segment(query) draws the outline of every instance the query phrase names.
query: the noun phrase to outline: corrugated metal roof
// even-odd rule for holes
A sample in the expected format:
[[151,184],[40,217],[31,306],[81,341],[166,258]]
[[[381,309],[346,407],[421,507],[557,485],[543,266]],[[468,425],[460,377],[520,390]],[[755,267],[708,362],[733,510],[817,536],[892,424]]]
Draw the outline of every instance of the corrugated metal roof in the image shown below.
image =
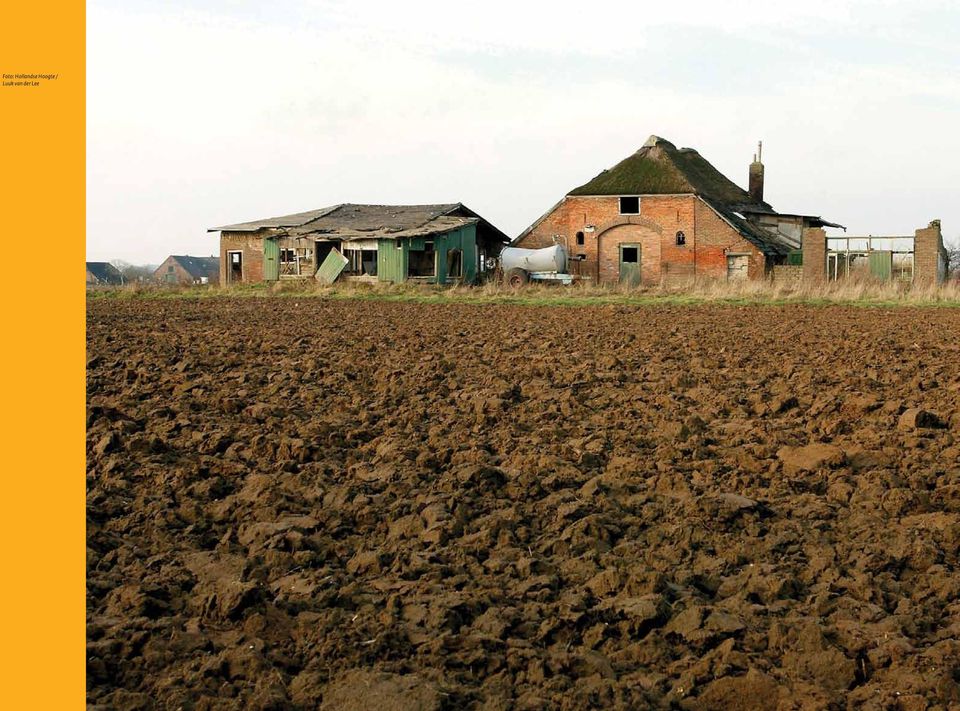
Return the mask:
[[766,255],[787,255],[793,247],[786,243],[781,236],[765,229],[722,204],[700,196],[703,201],[708,205],[722,218],[762,252]]
[[414,237],[422,237],[443,234],[460,228],[466,225],[478,223],[480,219],[469,217],[441,216],[408,228],[401,228],[395,225],[362,228],[317,226],[313,223],[291,231],[292,236],[308,236],[315,239],[322,239],[326,237],[340,241],[362,240],[376,238],[396,239]]
[[846,227],[840,224],[828,221],[819,216],[796,213],[789,213],[764,211],[760,213],[750,209],[741,209],[746,214],[762,214],[786,217],[802,218],[807,221],[807,224],[812,227],[829,227],[842,229],[845,231]]
[[402,205],[379,205],[345,204],[292,230],[291,234],[316,236],[328,234],[339,239],[382,237],[391,238],[440,234],[477,221],[476,218],[448,215],[462,207],[459,203],[449,204]]
[[246,231],[253,232],[265,228],[275,228],[284,229],[288,235],[295,237],[306,236],[316,239],[326,236],[338,240],[414,237],[442,234],[470,224],[481,223],[503,244],[509,241],[506,235],[461,203],[400,205],[344,204],[292,215],[213,228],[207,231]]
[[293,214],[210,228],[206,231],[235,231],[242,232],[255,231],[265,228],[285,228],[298,227],[331,211],[341,207],[341,205],[332,206]]

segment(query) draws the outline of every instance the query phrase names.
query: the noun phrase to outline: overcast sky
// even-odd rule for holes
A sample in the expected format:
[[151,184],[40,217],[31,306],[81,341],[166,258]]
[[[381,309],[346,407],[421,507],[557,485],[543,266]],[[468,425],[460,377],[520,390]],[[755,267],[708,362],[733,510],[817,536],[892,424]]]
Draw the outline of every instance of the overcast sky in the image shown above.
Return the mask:
[[960,6],[955,0],[805,0],[801,3],[690,0],[674,3],[490,0],[480,3],[423,2],[275,1],[92,0],[88,5],[88,259],[158,263],[170,253],[216,254],[217,238],[207,227],[344,203],[407,203],[462,202],[514,237],[567,192],[638,149],[651,133],[695,149],[742,187],[757,140],[763,139],[767,201],[780,211],[816,214],[848,226],[850,234],[907,234],[939,217],[948,241],[960,237],[960,52],[955,48]]

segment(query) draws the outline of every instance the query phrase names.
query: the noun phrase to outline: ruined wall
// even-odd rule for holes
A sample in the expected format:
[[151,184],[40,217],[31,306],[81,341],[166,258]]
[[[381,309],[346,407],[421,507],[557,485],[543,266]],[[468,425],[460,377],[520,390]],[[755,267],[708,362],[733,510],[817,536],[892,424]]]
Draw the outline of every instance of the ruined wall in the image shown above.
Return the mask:
[[928,227],[916,230],[914,245],[914,286],[930,286],[941,283],[945,278],[945,272],[946,252],[943,244],[940,221],[936,220],[929,222]]
[[802,252],[803,263],[802,267],[803,281],[809,283],[822,283],[826,281],[826,232],[820,228],[806,228],[803,233]]
[[798,285],[802,282],[803,276],[803,267],[799,265],[778,264],[773,266],[771,270],[771,282],[776,285],[793,286]]
[[[605,282],[617,282],[619,265],[619,243],[638,243],[642,245],[641,264],[642,284],[650,285],[675,276],[684,277],[701,276],[726,279],[726,258],[728,253],[750,254],[748,273],[751,278],[762,278],[765,272],[764,256],[701,200],[693,195],[654,195],[640,197],[640,215],[620,215],[618,196],[568,196],[514,246],[533,249],[551,246],[558,235],[560,243],[568,246],[571,260],[584,259],[571,262],[571,271]],[[685,233],[685,245],[677,245],[677,232]],[[584,245],[577,245],[577,232],[583,232]]]
[[242,251],[243,283],[254,283],[263,281],[264,271],[264,230],[257,233],[233,232],[222,232],[220,243],[220,285],[229,285],[229,273],[230,265],[228,251]]

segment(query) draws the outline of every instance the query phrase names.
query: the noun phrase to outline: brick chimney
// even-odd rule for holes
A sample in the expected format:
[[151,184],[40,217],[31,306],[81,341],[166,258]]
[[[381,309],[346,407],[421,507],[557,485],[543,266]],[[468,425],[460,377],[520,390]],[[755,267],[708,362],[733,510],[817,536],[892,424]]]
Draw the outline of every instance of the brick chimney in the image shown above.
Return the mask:
[[762,140],[758,144],[758,152],[754,155],[754,159],[749,168],[749,187],[748,192],[753,199],[759,202],[763,202],[764,184],[764,166],[762,162]]

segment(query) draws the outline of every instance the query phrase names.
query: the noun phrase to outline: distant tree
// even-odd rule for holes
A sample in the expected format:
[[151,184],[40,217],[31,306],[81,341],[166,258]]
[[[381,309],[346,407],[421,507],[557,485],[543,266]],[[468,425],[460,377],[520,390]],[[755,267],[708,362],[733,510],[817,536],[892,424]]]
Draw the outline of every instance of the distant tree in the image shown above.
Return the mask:
[[110,263],[121,272],[126,282],[151,281],[156,267],[152,265],[135,265],[125,261],[117,259]]
[[956,280],[960,280],[960,235],[955,240],[946,242],[945,246],[947,251],[949,262],[949,278]]

